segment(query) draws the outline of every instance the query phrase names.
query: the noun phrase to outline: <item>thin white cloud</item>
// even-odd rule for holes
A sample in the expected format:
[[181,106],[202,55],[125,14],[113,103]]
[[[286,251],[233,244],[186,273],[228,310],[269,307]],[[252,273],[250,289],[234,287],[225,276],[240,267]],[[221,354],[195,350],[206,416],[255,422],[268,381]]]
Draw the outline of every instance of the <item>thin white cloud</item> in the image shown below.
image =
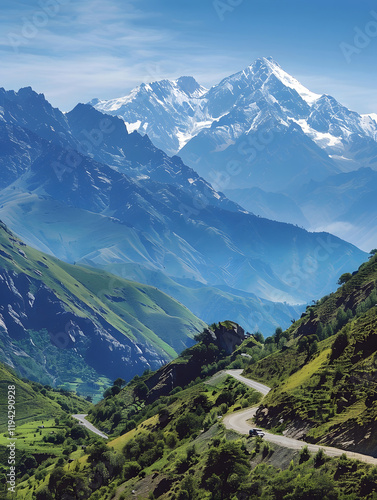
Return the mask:
[[[242,69],[259,56],[267,55],[245,45],[241,47],[229,44],[225,51],[223,44],[211,43],[211,33],[202,29],[200,16],[196,19],[178,20],[162,18],[157,5],[155,10],[139,8],[142,2],[135,0],[65,0],[58,13],[50,18],[45,26],[38,28],[36,36],[28,38],[16,53],[9,44],[9,33],[22,34],[24,19],[30,19],[41,9],[35,1],[5,0],[5,14],[0,20],[0,58],[2,71],[1,86],[17,89],[21,86],[30,85],[43,92],[52,103],[65,109],[73,107],[77,101],[85,101],[95,97],[107,99],[124,95],[142,82],[148,82],[166,78],[173,79],[183,75],[192,75],[203,85],[210,87],[226,76]],[[309,74],[295,75],[305,86],[318,93],[330,93],[342,103],[361,112],[376,112],[377,91],[366,86],[360,94],[360,87],[348,83],[344,74],[337,78],[321,78]],[[196,31],[204,36],[192,36]]]

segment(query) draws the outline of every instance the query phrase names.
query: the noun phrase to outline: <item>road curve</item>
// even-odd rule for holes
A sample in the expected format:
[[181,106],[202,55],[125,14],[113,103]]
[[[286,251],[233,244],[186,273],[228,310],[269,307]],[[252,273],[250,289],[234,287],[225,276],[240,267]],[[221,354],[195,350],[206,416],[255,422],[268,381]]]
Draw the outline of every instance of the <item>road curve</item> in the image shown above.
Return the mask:
[[100,431],[89,422],[86,419],[87,414],[75,414],[77,415],[72,415],[72,417],[78,420],[84,425],[87,429],[103,438],[108,439],[108,436]]
[[241,373],[244,371],[241,369],[234,369],[230,370],[227,370],[224,372],[242,382],[249,387],[259,392],[264,396],[266,396],[271,389],[271,388],[265,385],[253,380],[247,378],[242,376]]
[[[277,435],[266,432],[264,436],[265,440],[283,447],[289,448],[295,450],[299,450],[306,446],[310,452],[316,452],[321,448],[329,457],[336,457],[345,454],[348,458],[358,460],[373,465],[377,465],[377,459],[373,457],[336,448],[325,446],[321,446],[307,443],[303,441],[291,438],[285,436]],[[248,421],[254,417],[258,407],[253,407],[225,416],[223,420],[224,425],[228,429],[234,430],[242,434],[249,434],[249,431],[252,427]],[[227,370],[226,373],[265,395],[269,392],[270,388],[264,385],[241,376],[242,370]]]

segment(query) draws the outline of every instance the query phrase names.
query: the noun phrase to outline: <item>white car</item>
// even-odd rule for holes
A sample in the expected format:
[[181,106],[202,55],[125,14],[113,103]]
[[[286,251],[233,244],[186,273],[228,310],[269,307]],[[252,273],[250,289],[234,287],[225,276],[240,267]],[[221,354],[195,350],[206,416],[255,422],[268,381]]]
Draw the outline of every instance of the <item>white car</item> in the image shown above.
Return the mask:
[[260,429],[257,428],[253,428],[249,430],[249,436],[258,436],[262,437],[266,434]]

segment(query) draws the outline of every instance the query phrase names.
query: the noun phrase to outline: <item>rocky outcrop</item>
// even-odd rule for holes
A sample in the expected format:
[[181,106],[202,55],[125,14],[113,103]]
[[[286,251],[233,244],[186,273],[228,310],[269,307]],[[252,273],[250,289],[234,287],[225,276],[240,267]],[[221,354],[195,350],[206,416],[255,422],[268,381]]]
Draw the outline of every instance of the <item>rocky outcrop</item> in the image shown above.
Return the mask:
[[214,343],[222,350],[228,355],[232,354],[236,347],[242,343],[245,339],[245,331],[241,326],[234,322],[226,321],[227,322],[220,323],[215,327],[213,331]]
[[[165,365],[145,381],[149,391],[147,398],[148,404],[154,401],[159,397],[169,394],[175,387],[182,387],[199,377],[204,363],[194,355],[187,358],[182,358]],[[226,321],[205,330],[206,336],[205,343],[212,343],[218,347],[220,352],[222,352],[226,355],[231,355],[234,351],[245,339],[245,332],[243,328],[236,323],[230,321]]]
[[[59,349],[71,351],[84,358],[87,364],[93,368],[99,373],[111,378],[117,378],[121,372],[123,378],[132,378],[135,373],[142,372],[147,364],[156,370],[163,362],[157,353],[143,345],[138,345],[113,327],[101,316],[93,311],[87,317],[78,315],[72,312],[62,300],[57,297],[53,290],[37,279],[31,278],[25,274],[0,270],[0,328],[3,347],[1,355],[4,361],[18,369],[17,356],[29,356],[17,345],[19,341],[30,340],[30,330],[47,332],[52,345]],[[87,304],[79,303],[80,309],[89,312]]]

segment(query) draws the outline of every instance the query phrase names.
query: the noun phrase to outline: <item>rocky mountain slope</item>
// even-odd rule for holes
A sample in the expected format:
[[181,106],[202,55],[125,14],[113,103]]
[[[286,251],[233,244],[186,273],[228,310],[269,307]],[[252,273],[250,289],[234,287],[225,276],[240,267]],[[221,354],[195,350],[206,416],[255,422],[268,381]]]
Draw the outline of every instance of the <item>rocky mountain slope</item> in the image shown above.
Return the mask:
[[0,231],[0,359],[16,369],[18,373],[41,382],[76,389],[82,394],[98,395],[109,382],[109,378],[121,377],[129,379],[149,368],[155,369],[174,357],[187,346],[192,345],[194,336],[205,325],[184,307],[163,293],[154,288],[125,280],[103,271],[67,264],[27,246],[1,222]]

